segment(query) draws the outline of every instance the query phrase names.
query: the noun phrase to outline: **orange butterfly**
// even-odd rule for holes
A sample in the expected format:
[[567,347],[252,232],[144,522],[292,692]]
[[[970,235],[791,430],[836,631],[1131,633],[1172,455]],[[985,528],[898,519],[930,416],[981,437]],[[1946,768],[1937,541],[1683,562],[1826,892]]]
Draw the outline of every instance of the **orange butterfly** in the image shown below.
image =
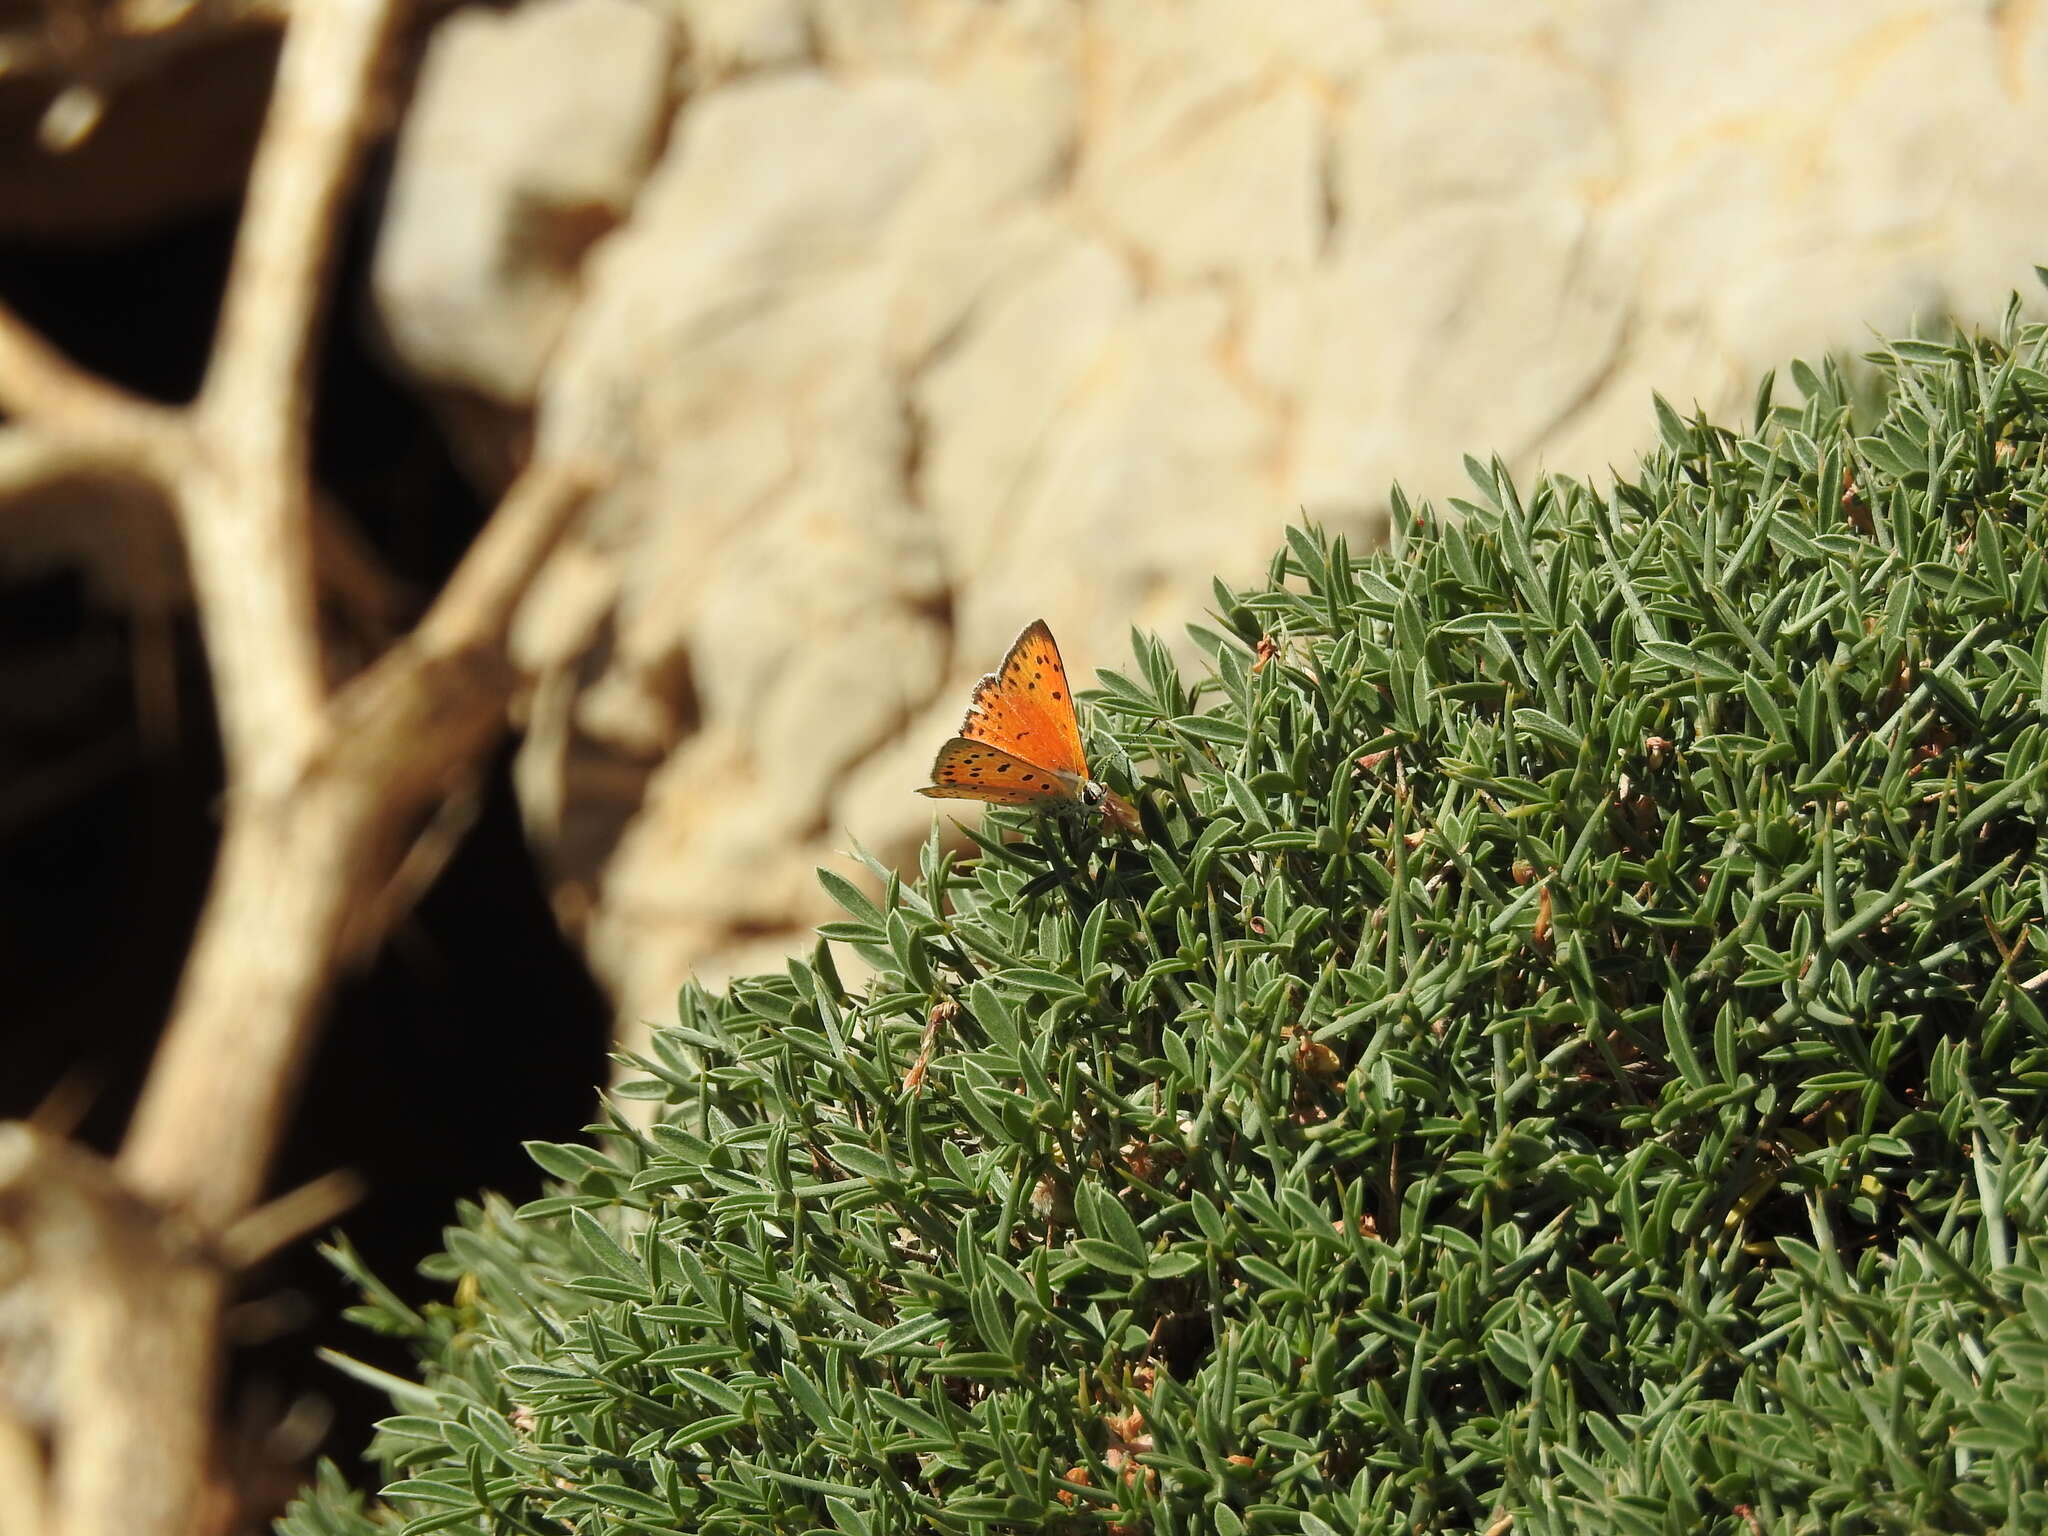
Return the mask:
[[1138,836],[1141,824],[1133,807],[1109,787],[1089,776],[1072,695],[1056,643],[1041,619],[1024,628],[997,671],[984,676],[975,687],[960,733],[942,745],[931,772],[934,783],[919,792],[934,798],[964,798],[1050,810],[1072,805],[1099,811],[1105,822],[1126,835]]

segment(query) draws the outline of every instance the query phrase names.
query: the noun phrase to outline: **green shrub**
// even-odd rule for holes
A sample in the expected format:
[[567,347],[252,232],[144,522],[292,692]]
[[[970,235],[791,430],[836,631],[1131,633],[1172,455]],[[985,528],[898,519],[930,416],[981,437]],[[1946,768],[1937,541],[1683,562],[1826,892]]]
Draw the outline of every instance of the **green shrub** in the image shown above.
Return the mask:
[[870,897],[825,874],[845,912],[807,959],[713,997],[691,986],[630,1094],[663,1104],[651,1131],[610,1117],[589,1146],[534,1146],[560,1192],[516,1212],[495,1199],[465,1210],[434,1270],[454,1299],[417,1315],[374,1286],[363,1319],[413,1339],[423,1384],[398,1383],[374,1452],[394,1479],[374,1515],[330,1475],[282,1526],[292,1536],[355,1536],[401,1518],[410,1532],[1395,1532],[1724,1532],[2048,1529],[2048,1016],[2048,865],[2036,843],[2048,796],[2048,332],[2009,321],[2002,338],[1888,348],[1880,419],[1856,422],[1838,373],[1795,369],[1804,404],[1774,407],[1767,380],[1746,435],[1660,411],[1664,448],[1610,490],[1549,478],[1524,499],[1496,466],[1451,521],[1395,503],[1403,550],[1361,562],[1315,532],[1295,532],[1259,591],[1219,591],[1211,670],[1192,683],[1142,634],[1132,676],[1102,675],[1093,737],[1113,779],[1138,763],[1149,838],[1135,846],[997,809],[968,861],[927,848],[920,877]]

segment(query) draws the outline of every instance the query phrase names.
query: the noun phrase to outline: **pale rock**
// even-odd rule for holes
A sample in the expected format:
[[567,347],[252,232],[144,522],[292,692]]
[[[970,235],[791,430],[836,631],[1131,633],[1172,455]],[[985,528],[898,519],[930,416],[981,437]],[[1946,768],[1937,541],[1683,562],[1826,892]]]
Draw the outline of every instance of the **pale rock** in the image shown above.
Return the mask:
[[1058,57],[1021,64],[998,57],[977,69],[966,90],[946,90],[925,81],[892,79],[872,86],[881,96],[901,101],[927,123],[930,151],[919,179],[885,233],[891,249],[925,258],[941,255],[964,239],[981,237],[1010,210],[1025,210],[1060,191],[1075,153],[1081,106],[1079,82],[1067,59]]
[[[957,589],[984,589],[999,582],[1005,530],[1015,525],[1018,501],[1061,428],[1062,418],[1088,389],[1117,332],[1135,310],[1138,292],[1129,269],[1107,246],[1075,236],[1012,284],[986,297],[971,329],[915,381],[914,403],[928,439],[920,484],[921,497],[942,533],[948,572]],[[956,632],[964,648],[978,652],[1008,641],[1016,626],[979,629],[956,612]]]
[[688,40],[691,85],[699,90],[714,86],[736,75],[798,64],[809,58],[811,37],[804,0],[673,0]]
[[524,672],[537,673],[563,667],[590,647],[617,596],[616,565],[585,539],[574,535],[561,539],[516,610],[506,642],[513,663]]
[[821,822],[831,787],[849,766],[877,746],[936,685],[935,642],[923,605],[932,597],[936,568],[900,503],[893,528],[880,516],[855,525],[834,504],[829,484],[820,477],[715,555],[725,575],[689,632],[707,718],[743,721],[751,762],[748,792],[787,806],[796,822],[813,828]]
[[[840,787],[833,803],[832,828],[838,835],[826,839],[835,850],[859,846],[895,868],[913,868],[917,850],[932,828],[934,817],[963,816],[972,820],[976,812],[972,802],[936,801],[919,795],[916,789],[930,783],[929,771],[939,746],[957,732],[966,709],[966,689],[977,674],[973,666],[950,656],[943,658],[948,687],[939,689],[923,709],[908,717],[894,739],[852,771]],[[981,671],[994,665],[996,657],[980,663]]]
[[[810,0],[810,16],[823,56],[832,67],[850,72],[886,69],[917,70],[930,68],[943,45],[933,24],[933,6],[907,3],[903,0]],[[958,4],[937,7],[947,33],[956,33],[960,23]]]
[[1389,5],[1362,7],[1353,0],[1289,0],[1288,4],[1247,5],[1238,0],[1213,0],[1215,17],[1233,27],[1245,50],[1262,59],[1274,74],[1293,74],[1311,82],[1326,101],[1351,88],[1383,64],[1392,40]]
[[[1795,160],[1785,188],[1786,202],[1817,205],[1827,212],[1831,238],[1879,253],[1918,234],[1937,230],[1951,217],[1964,183],[1952,158],[1952,145],[1969,140],[1986,101],[2000,94],[1997,72],[1978,18],[1958,11],[1895,23],[1889,34],[1870,40],[1836,76],[1829,114],[1807,156]],[[1918,111],[1900,111],[1900,103],[1921,97]]]
[[[1645,8],[1621,34],[1622,45],[1605,80],[1615,105],[1617,128],[1644,177],[1656,180],[1700,150],[1718,145],[1747,146],[1761,165],[1795,177],[1834,130],[1840,108],[1883,61],[1905,50],[1910,56],[1944,9],[1918,0],[1875,0],[1850,6],[1783,6],[1771,0],[1736,0],[1714,7],[1663,3]],[[1718,57],[1730,60],[1708,91],[1701,89],[1701,60]],[[1922,89],[1899,115],[1910,119],[1926,112],[1940,93]]]
[[925,366],[959,334],[968,317],[989,291],[1040,262],[1064,234],[1042,204],[1071,159],[1079,109],[1075,77],[1057,58],[996,56],[977,64],[969,89],[949,90],[917,78],[883,77],[862,83],[860,94],[916,123],[923,150],[911,178],[871,225],[872,267],[878,275],[877,314],[889,362],[909,374]]
[[1529,56],[1487,50],[1447,48],[1399,55],[1341,102],[1335,114],[1330,182],[1338,229],[1337,268],[1372,260],[1377,247],[1420,216],[1450,205],[1521,208],[1540,196],[1574,203],[1594,200],[1618,176],[1620,160],[1605,92],[1598,81]]
[[679,695],[671,688],[671,677],[666,668],[641,669],[621,659],[590,683],[574,700],[573,718],[576,729],[587,737],[605,742],[614,752],[630,758],[653,759],[673,746],[696,724],[688,693]]
[[[1232,511],[1274,493],[1278,427],[1268,411],[1233,380],[1223,358],[1228,305],[1215,293],[1196,291],[1136,309],[1098,256],[1082,246],[1065,269],[1049,271],[929,378],[936,404],[927,415],[935,438],[953,445],[933,463],[924,494],[943,535],[945,566],[954,583],[955,660],[938,708],[919,725],[930,748],[952,730],[972,679],[992,667],[1025,622],[1049,620],[1079,681],[1127,656],[1130,626],[1176,628],[1184,594],[1219,569],[1244,571],[1263,560],[1271,529]],[[1011,327],[1069,343],[1018,377],[1036,386],[1008,417],[991,400],[965,421],[949,413],[978,398],[971,376],[984,357],[1011,354]],[[1092,323],[1065,331],[1033,324],[1042,304],[1073,317],[1085,296],[1094,300]],[[1172,508],[1175,537],[1167,541],[1146,536],[1156,508]]]
[[2023,121],[2038,118],[2044,110],[2044,88],[2048,88],[2048,28],[2039,24],[2039,17],[2007,7],[1986,18],[1991,24],[1982,29],[1984,50],[1997,76],[2000,101],[2018,113]]
[[[1648,312],[1637,315],[1624,333],[1623,342],[1598,391],[1588,392],[1579,410],[1558,425],[1536,458],[1547,469],[1605,480],[1608,466],[1625,471],[1630,458],[1655,444],[1654,418],[1646,428],[1644,402],[1660,392],[1685,416],[1701,408],[1723,422],[1747,421],[1759,375],[1736,366],[1712,329],[1702,325],[1698,314]],[[1778,398],[1797,398],[1788,388]]]
[[1363,518],[1384,501],[1388,485],[1398,479],[1412,495],[1437,496],[1464,486],[1463,456],[1475,452],[1523,462],[1600,392],[1623,344],[1628,316],[1610,305],[1618,260],[1590,214],[1568,202],[1533,199],[1445,205],[1427,212],[1316,287],[1310,333],[1315,337],[1293,467],[1294,494],[1311,515],[1336,520]]
[[1219,94],[1198,126],[1183,118],[1180,133],[1121,156],[1088,156],[1081,191],[1093,218],[1141,256],[1148,279],[1168,283],[1224,278],[1248,285],[1296,280],[1312,266],[1324,235],[1323,128],[1317,101],[1306,83],[1295,81],[1244,94]]
[[[1206,600],[1211,575],[1261,567],[1274,539],[1272,524],[1244,517],[1238,509],[1277,501],[1278,422],[1233,381],[1220,356],[1228,328],[1228,301],[1211,290],[1195,290],[1157,300],[1138,311],[1101,352],[1011,494],[1010,512],[981,543],[991,577],[955,595],[956,632],[965,638],[999,634],[1005,645],[1022,623],[1043,611],[1067,647],[1103,666],[1126,660],[1131,626],[1177,632],[1180,620]],[[1035,603],[1004,575],[1045,568],[1048,557],[1059,560],[1060,578],[1030,584],[1043,596]],[[993,665],[1000,649],[976,647],[977,671]],[[1157,537],[1161,517],[1171,518],[1172,538]]]
[[1091,7],[1090,47],[1087,53],[1091,106],[1082,177],[1101,186],[1114,186],[1127,172],[1154,165],[1189,146],[1216,123],[1260,99],[1274,83],[1273,61],[1243,45],[1249,8],[1231,0],[1198,0],[1191,6],[1136,5]]
[[[1531,3],[1502,6],[1491,0],[1385,0],[1374,7],[1375,21],[1393,51],[1467,50],[1479,44],[1512,55],[1546,57],[1606,46],[1666,14],[1694,9],[1681,0],[1535,0]],[[1738,13],[1744,4],[1724,4],[1706,12],[1725,44],[1740,40]]]
[[1072,0],[924,0],[809,0],[809,15],[823,55],[830,65],[851,75],[901,70],[942,77],[971,68],[978,58],[997,53],[1017,59],[1043,55],[1070,47],[1083,30],[1086,8]]
[[[1714,334],[1735,374],[1757,373],[1781,360],[1786,337],[1809,333],[1855,347],[1871,317],[1888,316],[1892,325],[1935,319],[1951,295],[1935,274],[1957,199],[1957,165],[1938,146],[1967,136],[1981,100],[1995,89],[1979,28],[1936,18],[1923,8],[1873,7],[1847,43],[1811,21],[1716,107],[1696,106],[1685,114],[1690,130],[1668,141],[1671,157],[1655,176],[1639,176],[1613,206],[1617,234],[1637,249],[1641,270],[1656,277],[1662,304]],[[1655,82],[1631,82],[1632,119],[1652,142],[1667,142],[1648,94]],[[1959,87],[1954,95],[1919,88],[1929,73]],[[1674,46],[1698,41],[1685,24]],[[1901,102],[1918,100],[1919,110],[1901,111]]]
[[985,311],[998,307],[1007,291],[1025,285],[1077,242],[1071,223],[1041,209],[981,224],[971,223],[927,246],[904,246],[901,251],[901,281],[893,288],[888,319],[891,362],[907,383],[906,410],[914,415],[920,410],[918,380],[925,370],[942,365],[973,334]]
[[1939,249],[1921,258],[1939,277],[1946,308],[1968,324],[1994,325],[2004,311],[2007,288],[2020,287],[2032,297],[2041,290],[2024,275],[2044,258],[2044,245],[2034,220],[2015,217],[2015,211],[2048,206],[2048,160],[2037,149],[2048,136],[2048,28],[2037,13],[2006,7],[1992,16],[1990,27],[1963,28],[1953,47],[1975,53],[1979,72],[1968,90],[1942,94],[1946,131],[1970,146],[1966,154],[1939,143],[1930,146],[1931,155],[1948,170],[1952,190],[1939,236]]
[[1313,272],[1299,281],[1255,284],[1237,293],[1236,325],[1225,355],[1249,391],[1271,403],[1291,420],[1305,389],[1304,360],[1311,356],[1314,343],[1315,306],[1312,296],[1317,286]]
[[[800,74],[739,81],[694,115],[643,196],[636,221],[592,266],[592,295],[565,346],[539,424],[544,443],[623,429],[643,469],[634,498],[614,498],[590,534],[617,552],[617,588],[611,611],[612,672],[686,695],[696,728],[657,768],[613,848],[547,847],[559,869],[600,869],[586,942],[630,996],[646,950],[671,956],[680,933],[697,959],[717,954],[732,936],[816,919],[813,870],[839,787],[938,687],[944,644],[935,616],[945,585],[935,532],[904,477],[916,430],[901,397],[874,382],[899,360],[891,318],[903,309],[902,274],[883,256],[899,218],[931,217],[932,179],[950,181],[967,207],[988,192],[961,179],[948,157],[947,126],[976,115],[915,82],[879,80],[851,87]],[[637,738],[583,714],[591,751],[631,751]]]
[[[933,127],[915,95],[883,87],[849,87],[808,72],[744,79],[712,94],[684,114],[669,152],[645,185],[633,229],[601,253],[592,303],[603,306],[644,299],[654,326],[720,331],[790,287],[833,274],[872,259],[872,241],[933,150]],[[696,340],[664,333],[659,340]]]
[[458,383],[507,405],[528,405],[578,295],[576,264],[593,238],[625,214],[647,171],[665,115],[671,27],[659,11],[634,0],[538,0],[514,12],[460,10],[440,25],[427,51],[415,105],[402,133],[373,271],[375,299],[393,348],[412,371],[436,383]]

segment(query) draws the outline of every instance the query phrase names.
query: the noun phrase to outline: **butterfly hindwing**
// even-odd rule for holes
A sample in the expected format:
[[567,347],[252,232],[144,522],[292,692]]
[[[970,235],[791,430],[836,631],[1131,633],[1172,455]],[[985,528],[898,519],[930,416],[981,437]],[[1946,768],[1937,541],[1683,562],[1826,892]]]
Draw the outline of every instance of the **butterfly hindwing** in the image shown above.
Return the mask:
[[944,743],[932,768],[933,784],[919,792],[933,798],[969,798],[1004,804],[1041,805],[1077,799],[1077,790],[1045,768],[985,742],[958,735]]
[[985,743],[1022,760],[1084,782],[1088,776],[1074,701],[1058,648],[1047,625],[1041,619],[1028,626],[1015,641],[997,671],[987,675],[976,685],[961,733],[962,738]]

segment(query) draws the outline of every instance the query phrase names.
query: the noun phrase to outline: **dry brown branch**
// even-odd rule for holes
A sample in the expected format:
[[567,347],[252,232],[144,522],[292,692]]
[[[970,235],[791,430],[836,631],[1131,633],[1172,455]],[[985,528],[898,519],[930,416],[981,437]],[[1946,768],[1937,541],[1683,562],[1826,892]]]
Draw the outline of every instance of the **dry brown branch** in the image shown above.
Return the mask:
[[115,470],[164,481],[175,479],[184,468],[188,440],[178,413],[138,398],[81,372],[4,306],[0,304],[0,406],[14,422],[11,455],[19,461],[33,445],[55,474],[85,468]]
[[46,1517],[43,1458],[36,1438],[24,1425],[4,1414],[0,1414],[0,1531],[40,1532],[46,1528]]
[[137,455],[126,442],[109,443],[72,440],[37,431],[11,426],[0,426],[0,499],[9,499],[53,482],[84,474],[132,472]]
[[250,1270],[273,1254],[316,1231],[326,1228],[362,1198],[363,1186],[360,1176],[342,1169],[310,1181],[254,1209],[221,1234],[215,1245],[224,1265],[234,1271]]
[[339,209],[369,124],[377,68],[399,0],[324,0],[297,8],[282,49],[273,101],[256,156],[212,357],[191,420],[199,448],[178,502],[221,715],[232,792],[285,793],[317,748],[322,684],[308,510],[308,361]]
[[59,1451],[41,1489],[27,1492],[23,1505],[41,1510],[46,1527],[65,1536],[112,1536],[121,1532],[182,1532],[206,1471],[210,1423],[189,1406],[195,1383],[211,1383],[221,1280],[191,1232],[126,1190],[97,1158],[21,1126],[0,1126],[0,1227],[12,1241],[13,1272],[0,1277],[0,1293],[24,1325],[8,1342],[29,1352],[41,1374],[17,1387],[0,1374],[16,1423],[35,1427],[39,1409],[53,1420]]
[[[413,829],[501,735],[514,678],[495,642],[515,598],[589,487],[585,478],[553,469],[535,469],[515,486],[424,623],[319,710],[320,753],[297,769],[288,794],[232,797],[212,889],[165,1038],[122,1151],[121,1166],[138,1188],[219,1228],[239,1216],[256,1196],[290,1103],[336,956],[360,907],[385,885],[403,857]],[[450,618],[448,597],[462,597]]]
[[[377,943],[420,889],[409,850],[468,783],[505,726],[516,679],[503,647],[515,605],[596,480],[583,466],[536,465],[520,478],[417,628],[335,692],[325,682],[314,579],[315,503],[308,468],[309,357],[341,207],[377,102],[376,75],[401,0],[296,0],[255,165],[213,354],[197,401],[180,411],[141,401],[85,374],[0,308],[0,493],[80,472],[140,476],[165,490],[182,533],[220,716],[227,773],[224,826],[208,901],[167,1028],[114,1170],[26,1128],[0,1128],[0,1246],[22,1254],[23,1338],[56,1366],[47,1422],[0,1378],[0,1450],[20,1451],[23,1427],[53,1444],[47,1489],[20,1489],[4,1509],[55,1536],[187,1536],[211,1423],[217,1326],[232,1261],[329,1210],[314,1197],[254,1213],[336,970],[352,947]],[[223,1258],[200,1262],[199,1242]]]

